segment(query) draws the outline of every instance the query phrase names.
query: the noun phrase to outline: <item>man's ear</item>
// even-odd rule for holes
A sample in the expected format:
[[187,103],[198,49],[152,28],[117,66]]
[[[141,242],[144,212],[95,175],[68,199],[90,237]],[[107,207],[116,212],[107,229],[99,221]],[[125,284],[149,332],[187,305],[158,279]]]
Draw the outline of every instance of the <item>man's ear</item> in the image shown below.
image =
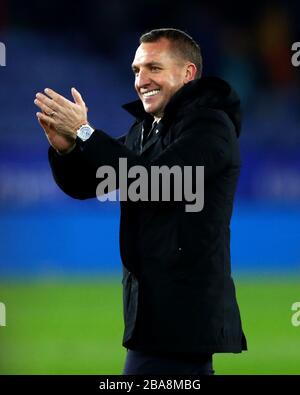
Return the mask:
[[194,80],[197,72],[197,68],[195,64],[191,63],[189,63],[188,65],[187,63],[185,74],[184,82],[185,84],[189,82],[190,81]]

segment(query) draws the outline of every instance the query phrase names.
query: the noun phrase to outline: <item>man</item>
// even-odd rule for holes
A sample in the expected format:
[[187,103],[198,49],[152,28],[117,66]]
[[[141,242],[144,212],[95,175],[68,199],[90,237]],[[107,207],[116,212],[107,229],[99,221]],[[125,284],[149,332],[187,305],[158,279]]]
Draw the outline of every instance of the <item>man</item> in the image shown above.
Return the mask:
[[120,248],[124,271],[123,281],[125,330],[123,344],[128,350],[124,374],[212,374],[212,354],[219,352],[240,352],[246,349],[230,266],[230,221],[240,166],[238,139],[240,131],[240,103],[236,94],[225,81],[217,78],[201,78],[202,61],[199,47],[189,35],[176,29],[157,29],[142,35],[132,66],[135,77],[135,88],[140,99],[123,107],[137,119],[128,134],[120,139],[113,139],[101,130],[94,130],[88,123],[86,106],[79,92],[72,88],[74,104],[50,89],[38,94],[35,103],[43,111],[36,114],[50,142],[49,159],[55,180],[64,192],[77,199],[96,197],[96,172],[99,166],[109,165],[118,173],[119,158],[126,158],[129,167],[142,164],[149,172],[152,166],[178,166],[182,169],[186,166],[204,166],[205,204],[200,212],[186,212],[184,201],[157,202],[121,201]]

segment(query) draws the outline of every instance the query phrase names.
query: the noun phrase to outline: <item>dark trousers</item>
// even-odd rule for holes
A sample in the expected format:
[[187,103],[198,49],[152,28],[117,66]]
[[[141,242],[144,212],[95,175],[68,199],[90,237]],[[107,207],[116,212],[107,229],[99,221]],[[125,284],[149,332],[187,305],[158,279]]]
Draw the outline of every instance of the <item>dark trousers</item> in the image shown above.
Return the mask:
[[123,375],[141,375],[145,374],[167,375],[213,375],[214,373],[212,363],[212,354],[203,354],[195,356],[183,356],[155,355],[133,350],[128,350],[127,353]]

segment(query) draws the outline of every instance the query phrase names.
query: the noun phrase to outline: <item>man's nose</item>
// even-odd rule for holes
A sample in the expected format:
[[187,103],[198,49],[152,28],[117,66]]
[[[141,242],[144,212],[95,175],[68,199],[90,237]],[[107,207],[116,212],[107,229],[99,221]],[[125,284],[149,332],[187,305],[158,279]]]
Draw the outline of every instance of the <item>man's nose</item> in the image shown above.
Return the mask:
[[147,72],[145,71],[139,71],[138,75],[136,77],[136,87],[140,89],[150,84],[151,81]]

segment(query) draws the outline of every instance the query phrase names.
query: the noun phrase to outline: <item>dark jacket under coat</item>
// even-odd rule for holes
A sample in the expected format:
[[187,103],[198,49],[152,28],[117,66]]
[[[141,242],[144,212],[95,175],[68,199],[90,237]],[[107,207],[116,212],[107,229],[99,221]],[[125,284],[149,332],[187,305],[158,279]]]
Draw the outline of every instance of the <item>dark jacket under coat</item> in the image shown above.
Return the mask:
[[57,154],[53,148],[49,148],[49,159],[55,180],[63,191],[74,198],[81,199],[95,197],[98,181],[95,176],[98,166],[112,165],[118,173],[119,158],[127,158],[129,166],[142,165],[149,169],[151,165],[204,166],[205,181],[204,188],[204,208],[198,212],[190,213],[185,211],[185,202],[121,202],[120,249],[123,266],[123,293],[125,329],[123,343],[125,347],[142,351],[190,354],[225,352],[239,352],[247,348],[237,303],[234,284],[231,275],[230,252],[230,223],[235,193],[241,165],[238,141],[240,130],[240,102],[238,96],[225,81],[210,76],[188,83],[175,94],[166,107],[164,116],[158,125],[158,131],[143,145],[141,139],[143,130],[148,130],[153,118],[143,110],[142,102],[138,101],[124,106],[136,119],[128,134],[116,140],[98,129],[86,142],[77,141],[76,148],[69,154],[62,156]]

